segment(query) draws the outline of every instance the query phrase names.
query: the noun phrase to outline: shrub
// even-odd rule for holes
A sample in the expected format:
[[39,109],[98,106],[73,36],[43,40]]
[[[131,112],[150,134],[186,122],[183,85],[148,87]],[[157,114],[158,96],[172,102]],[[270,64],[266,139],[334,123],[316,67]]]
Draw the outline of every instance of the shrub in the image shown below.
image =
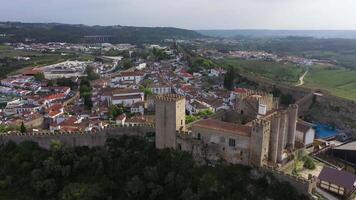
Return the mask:
[[305,157],[304,164],[303,166],[307,169],[308,169],[312,170],[316,168],[315,164],[312,158],[308,157]]

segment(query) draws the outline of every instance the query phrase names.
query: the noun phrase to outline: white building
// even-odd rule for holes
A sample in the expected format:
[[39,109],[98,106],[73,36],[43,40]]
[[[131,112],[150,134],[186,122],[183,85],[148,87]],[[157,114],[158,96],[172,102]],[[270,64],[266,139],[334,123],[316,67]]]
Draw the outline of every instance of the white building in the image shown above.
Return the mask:
[[86,76],[86,75],[85,71],[88,64],[87,62],[71,61],[67,61],[65,62],[60,63],[53,65],[47,66],[43,68],[44,72],[43,71],[44,75],[45,78],[50,80],[62,78],[66,78],[81,77]]
[[303,121],[299,120],[297,124],[296,131],[296,142],[298,142],[305,146],[309,146],[312,145],[315,138],[315,129],[313,128],[313,124]]
[[112,92],[111,101],[111,103],[115,105],[122,105],[126,107],[130,107],[135,103],[144,101],[144,93],[139,90],[135,89],[117,89]]
[[143,102],[135,102],[137,103],[133,104],[130,111],[135,114],[136,113],[141,113],[139,114],[144,115],[145,103]]
[[130,81],[136,84],[140,83],[144,78],[145,74],[142,72],[134,71],[136,72],[121,72],[121,74],[119,76],[112,78],[112,83],[116,83],[124,81]]

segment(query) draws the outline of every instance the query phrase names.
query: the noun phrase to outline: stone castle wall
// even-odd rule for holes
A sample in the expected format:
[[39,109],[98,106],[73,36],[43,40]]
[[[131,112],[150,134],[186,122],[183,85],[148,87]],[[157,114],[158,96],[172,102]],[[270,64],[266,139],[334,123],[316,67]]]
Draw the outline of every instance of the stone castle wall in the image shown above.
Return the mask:
[[18,144],[25,141],[32,141],[38,143],[41,148],[49,149],[53,141],[59,141],[65,145],[70,147],[83,146],[93,147],[98,146],[103,146],[108,138],[113,138],[123,136],[125,135],[130,136],[140,136],[144,137],[148,132],[154,132],[154,127],[151,125],[145,125],[143,126],[132,126],[112,127],[106,128],[102,130],[95,132],[86,132],[66,133],[68,132],[56,133],[45,132],[39,133],[18,133],[4,134],[0,134],[0,144],[3,144],[9,141],[12,141]]
[[302,194],[307,196],[310,197],[312,193],[316,188],[317,184],[317,178],[315,177],[310,177],[310,179],[308,180],[301,177],[294,176],[274,169],[270,167],[264,167],[260,169],[266,173],[271,173],[281,182],[288,182],[291,186],[295,188],[299,194]]

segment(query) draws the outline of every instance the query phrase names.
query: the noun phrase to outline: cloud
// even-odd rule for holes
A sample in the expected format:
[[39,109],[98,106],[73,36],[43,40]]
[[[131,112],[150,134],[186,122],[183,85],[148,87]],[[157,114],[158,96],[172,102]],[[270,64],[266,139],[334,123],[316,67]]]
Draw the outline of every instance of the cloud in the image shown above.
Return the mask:
[[143,26],[171,26],[194,29],[212,29],[218,28],[223,29],[246,28],[287,29],[356,29],[356,14],[353,10],[356,6],[356,1],[352,0],[234,0],[118,0],[10,0],[12,1],[3,0],[0,9],[0,20],[12,20],[34,22],[49,22],[80,23],[92,25],[96,24],[109,25],[115,24]]

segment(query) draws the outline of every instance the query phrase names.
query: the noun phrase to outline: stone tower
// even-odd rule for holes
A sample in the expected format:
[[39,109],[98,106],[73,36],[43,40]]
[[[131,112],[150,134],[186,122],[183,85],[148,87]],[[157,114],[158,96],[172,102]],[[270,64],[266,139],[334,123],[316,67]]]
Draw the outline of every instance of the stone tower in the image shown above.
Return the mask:
[[264,165],[267,164],[268,158],[269,143],[270,137],[270,132],[271,124],[269,121],[257,119],[258,120],[253,121],[252,124],[252,129],[250,143],[250,165],[256,166],[259,167]]
[[287,123],[288,125],[288,120],[287,111],[281,111],[280,114],[280,125],[278,139],[277,157],[277,162],[281,162],[283,159],[283,153],[286,146],[287,136],[288,130],[287,130],[288,128]]
[[288,134],[287,147],[293,150],[295,145],[295,140],[296,128],[298,117],[298,105],[294,104],[293,104],[289,106],[288,111]]
[[278,113],[271,117],[271,131],[269,149],[269,160],[274,163],[277,163],[278,149],[279,137],[280,131],[281,117],[282,116]]
[[168,94],[164,95],[160,95],[156,97],[155,102],[155,130],[156,134],[155,139],[156,148],[161,149],[167,148],[171,148],[176,149],[176,135],[177,131],[185,131],[185,97],[179,95],[173,94]]

